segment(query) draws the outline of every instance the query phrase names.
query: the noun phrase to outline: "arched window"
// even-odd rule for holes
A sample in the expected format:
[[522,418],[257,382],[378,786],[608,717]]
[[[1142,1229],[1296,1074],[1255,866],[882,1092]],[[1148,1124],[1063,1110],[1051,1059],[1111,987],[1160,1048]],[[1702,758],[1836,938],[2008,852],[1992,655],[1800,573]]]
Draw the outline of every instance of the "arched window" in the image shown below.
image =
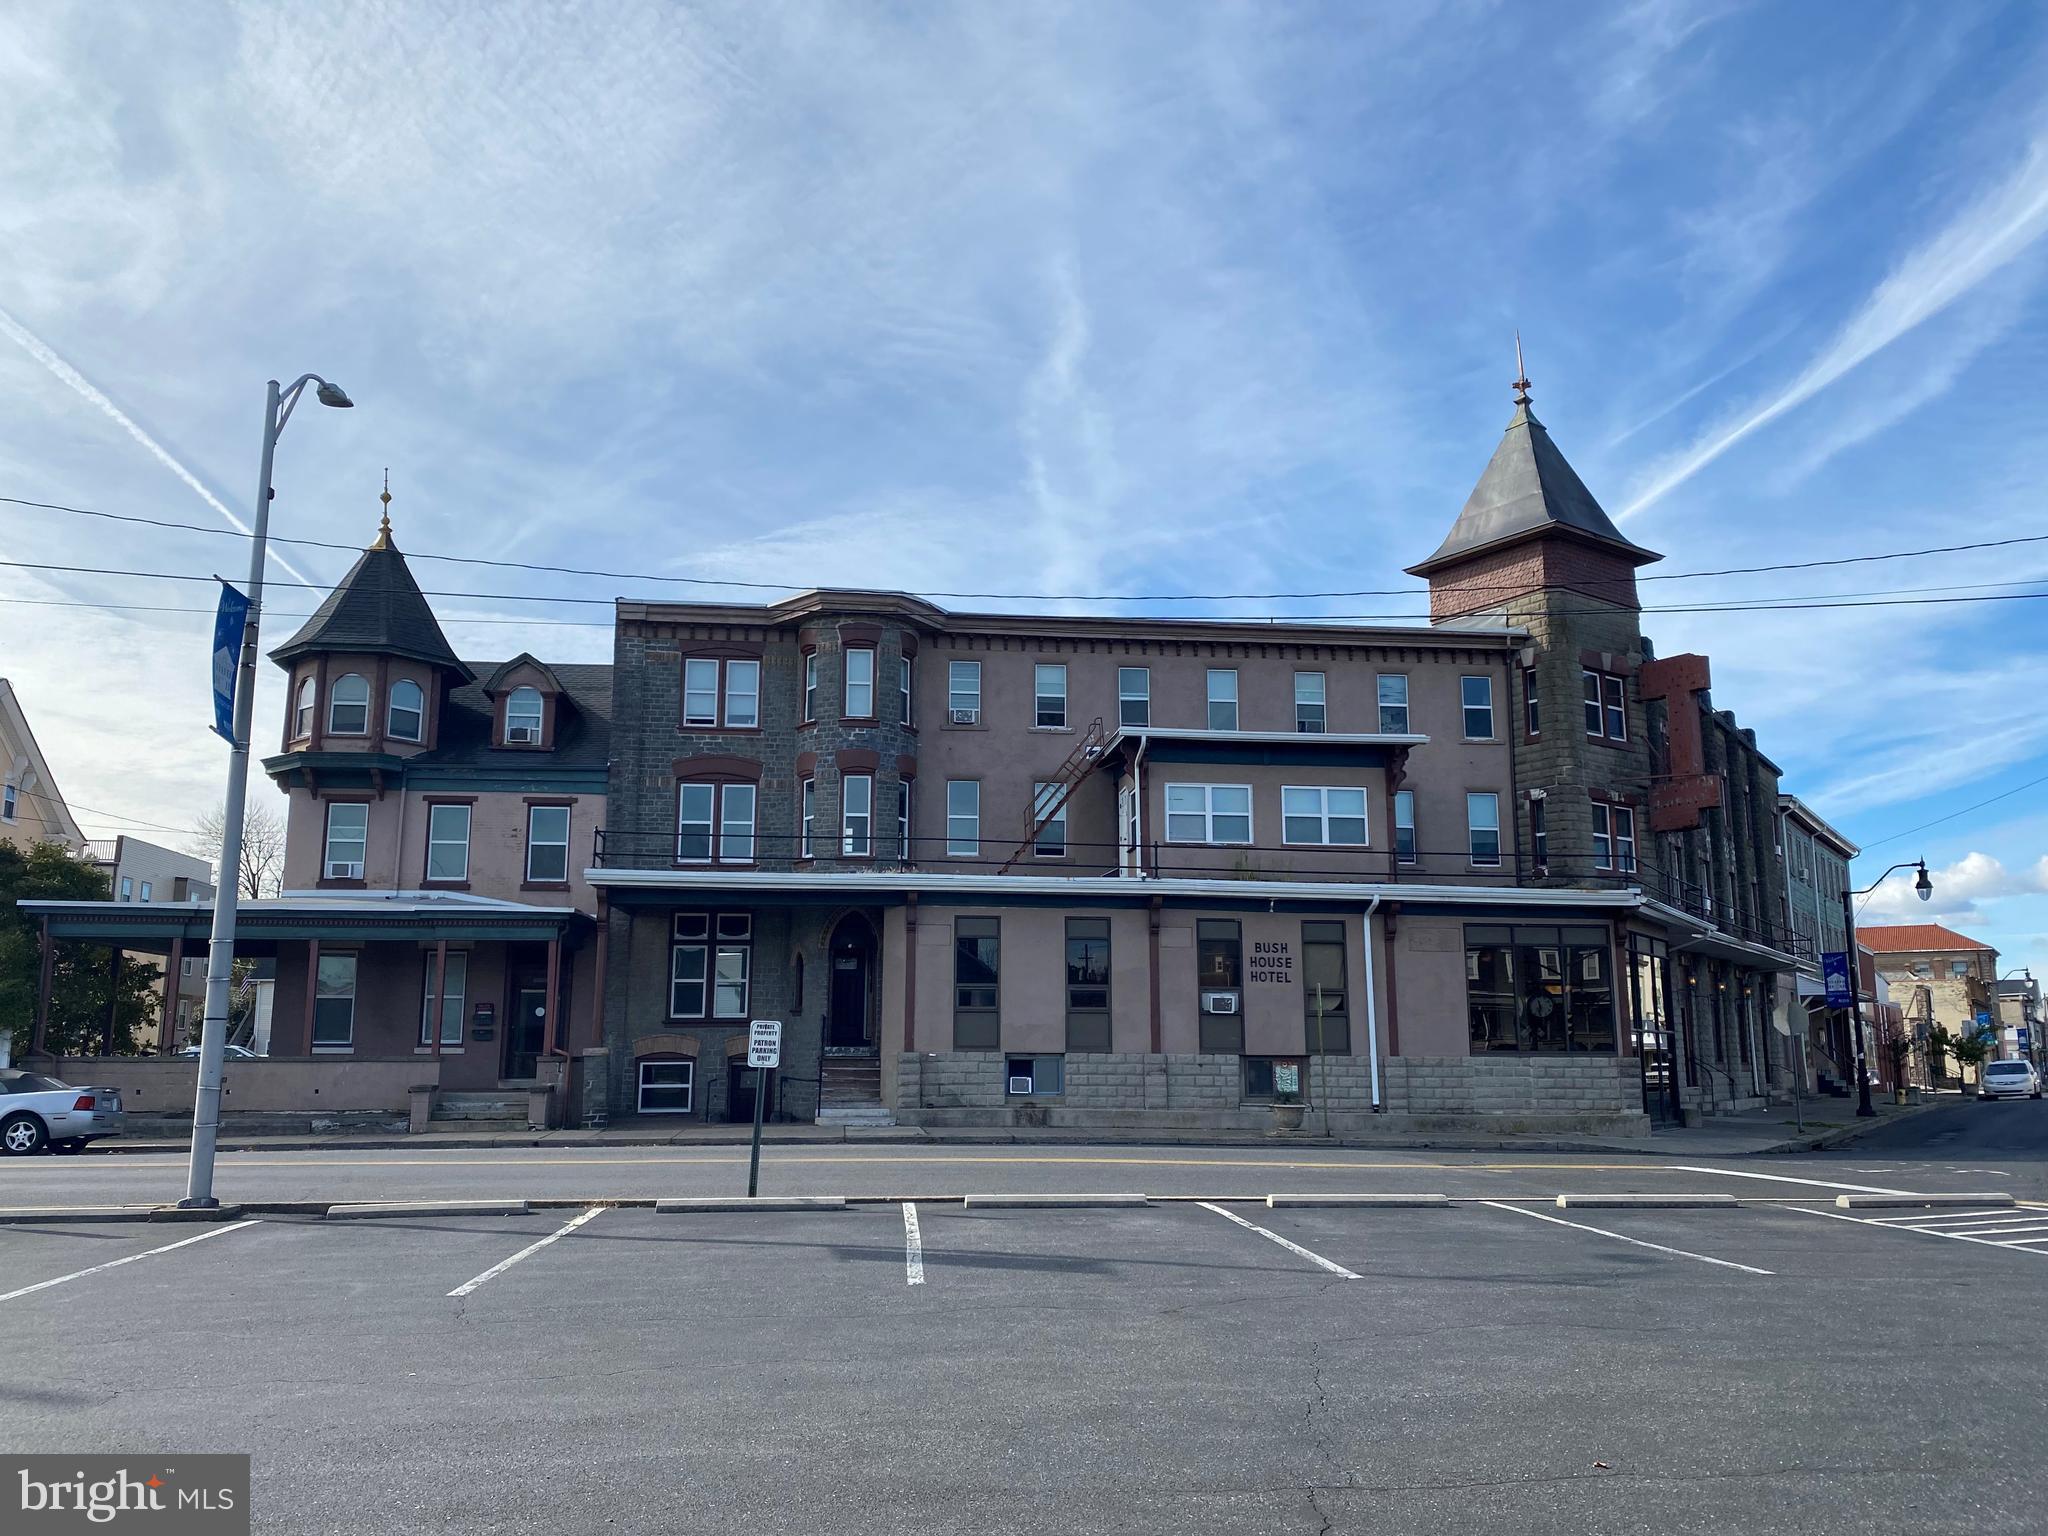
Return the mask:
[[507,698],[506,709],[506,741],[512,743],[537,743],[541,741],[543,712],[542,697],[538,690],[528,685],[513,690]]
[[349,673],[338,678],[333,685],[330,696],[329,733],[339,735],[366,735],[367,730],[370,689],[367,680],[359,674]]
[[402,679],[391,686],[386,733],[393,739],[417,743],[422,739],[424,708],[424,695],[419,685],[411,680]]
[[294,740],[310,738],[316,693],[315,679],[310,675],[301,680],[297,691],[292,723],[291,735]]

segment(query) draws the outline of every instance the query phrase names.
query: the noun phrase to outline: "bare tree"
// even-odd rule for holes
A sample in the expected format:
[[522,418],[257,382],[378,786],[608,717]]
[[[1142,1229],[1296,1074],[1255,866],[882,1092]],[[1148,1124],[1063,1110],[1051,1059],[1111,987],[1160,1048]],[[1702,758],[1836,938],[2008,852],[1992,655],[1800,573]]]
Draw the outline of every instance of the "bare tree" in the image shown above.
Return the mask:
[[[286,828],[284,819],[277,810],[251,803],[245,809],[239,892],[243,898],[273,897],[281,891],[285,859]],[[213,861],[217,880],[222,876],[222,853],[226,822],[224,801],[200,816],[192,839],[187,845],[190,852]]]

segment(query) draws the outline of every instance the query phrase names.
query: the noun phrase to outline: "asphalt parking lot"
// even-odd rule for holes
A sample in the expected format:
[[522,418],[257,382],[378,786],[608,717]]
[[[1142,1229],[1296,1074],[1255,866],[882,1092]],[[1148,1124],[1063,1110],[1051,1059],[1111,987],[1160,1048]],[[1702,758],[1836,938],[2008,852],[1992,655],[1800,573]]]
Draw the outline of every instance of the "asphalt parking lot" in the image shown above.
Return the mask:
[[952,1200],[880,1201],[828,1212],[672,1213],[594,1206],[498,1216],[0,1227],[0,1424],[14,1450],[160,1446],[254,1452],[256,1530],[287,1532],[683,1530],[891,1531],[2039,1531],[2048,1485],[2016,1428],[2037,1415],[2048,1352],[2031,1325],[2048,1290],[2048,1208],[1838,1210],[1825,1189],[1779,1185],[1801,1202],[1676,1211],[1563,1209],[1530,1195],[1431,1209],[1272,1209],[1251,1200],[1171,1199],[1132,1209],[974,1209]]

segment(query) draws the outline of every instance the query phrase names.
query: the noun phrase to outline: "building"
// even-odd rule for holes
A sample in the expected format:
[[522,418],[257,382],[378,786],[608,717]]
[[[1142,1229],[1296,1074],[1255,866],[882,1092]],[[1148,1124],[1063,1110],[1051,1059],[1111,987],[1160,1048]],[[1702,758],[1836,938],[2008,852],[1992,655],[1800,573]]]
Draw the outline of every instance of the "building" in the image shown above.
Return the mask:
[[1998,1022],[2000,1059],[2027,1059],[2041,1066],[2043,1059],[2043,1043],[2040,1037],[2040,987],[2029,970],[2018,976],[2000,979],[1996,985],[1996,1009]]
[[[115,901],[145,903],[210,901],[214,894],[211,863],[205,859],[125,834],[109,839],[89,840],[86,858],[107,875]],[[164,1003],[151,1045],[173,1051],[195,1038],[204,1015],[205,969],[203,949],[199,955],[181,955],[175,983],[164,990]],[[168,975],[167,958],[148,954],[124,954],[124,961],[146,964]]]
[[1849,953],[1843,893],[1849,889],[1849,864],[1861,851],[1795,795],[1783,794],[1778,798],[1779,836],[1785,875],[1784,895],[1786,915],[1798,967],[1794,979],[1796,998],[1789,1004],[1804,1014],[1809,1089],[1842,1096],[1855,1090],[1855,1063],[1850,1008],[1828,1008],[1821,970],[1821,955]]
[[86,839],[65,803],[32,732],[16,692],[8,680],[0,676],[0,841],[22,848],[43,842],[54,842],[75,852],[85,849]]
[[1642,634],[1634,571],[1658,556],[1624,539],[1533,416],[1525,389],[1495,455],[1439,549],[1411,570],[1431,584],[1429,626],[1230,623],[952,613],[906,594],[831,590],[760,606],[623,602],[616,611],[612,790],[592,881],[606,932],[610,1111],[737,1119],[751,1106],[746,1021],[782,1019],[786,1044],[772,1100],[788,1113],[943,1124],[1270,1124],[1269,1101],[1302,1092],[1340,1123],[1378,1114],[1514,1114],[1527,1123],[1629,1123],[1760,1103],[1790,1089],[1776,978],[1792,970],[1775,833],[1779,772],[1710,696],[1706,657],[1656,658]]
[[[1889,986],[1892,1001],[1899,1005],[1925,1071],[1932,1064],[1926,1043],[1933,1028],[1944,1027],[1953,1035],[1964,1036],[1981,1027],[1995,1027],[1998,967],[1996,949],[1937,923],[1858,926],[1858,941],[1874,955],[1876,969]],[[1953,1060],[1942,1063],[1938,1077],[1962,1076]]]

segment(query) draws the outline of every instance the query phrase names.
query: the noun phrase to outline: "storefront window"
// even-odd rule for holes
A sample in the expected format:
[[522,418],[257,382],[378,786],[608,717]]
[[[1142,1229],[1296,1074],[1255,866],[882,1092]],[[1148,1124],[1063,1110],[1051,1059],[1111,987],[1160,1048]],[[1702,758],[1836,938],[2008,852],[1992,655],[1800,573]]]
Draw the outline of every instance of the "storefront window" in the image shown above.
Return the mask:
[[1470,1044],[1473,1052],[1513,1051],[1536,1053],[1615,1051],[1616,1043],[1614,1001],[1608,935],[1601,927],[1475,926],[1466,928],[1467,979]]

